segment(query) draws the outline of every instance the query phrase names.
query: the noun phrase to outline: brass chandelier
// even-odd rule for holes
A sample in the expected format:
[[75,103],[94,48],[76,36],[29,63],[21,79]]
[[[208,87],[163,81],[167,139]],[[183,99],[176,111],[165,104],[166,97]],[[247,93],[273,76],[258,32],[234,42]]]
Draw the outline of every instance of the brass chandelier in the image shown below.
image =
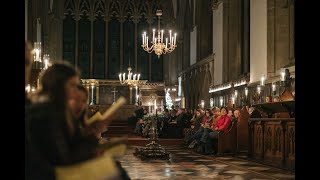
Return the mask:
[[174,33],[174,36],[172,36],[172,32],[173,31],[169,30],[169,41],[168,38],[165,38],[165,43],[163,36],[164,32],[163,28],[161,31],[160,24],[160,17],[162,14],[162,10],[158,10],[157,9],[156,14],[158,17],[158,23],[157,36],[155,36],[156,29],[153,29],[153,33],[151,41],[151,45],[149,48],[149,38],[146,34],[146,32],[145,31],[142,35],[142,48],[149,53],[151,53],[154,51],[157,56],[160,57],[160,55],[172,52],[176,47],[177,47],[176,42],[177,33]]

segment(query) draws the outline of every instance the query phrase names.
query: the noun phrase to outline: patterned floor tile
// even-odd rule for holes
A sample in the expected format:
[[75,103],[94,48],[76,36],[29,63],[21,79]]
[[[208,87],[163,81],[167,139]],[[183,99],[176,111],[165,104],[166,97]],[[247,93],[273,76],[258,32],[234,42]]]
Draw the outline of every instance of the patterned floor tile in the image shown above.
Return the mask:
[[163,180],[161,179],[186,180],[200,179],[203,180],[211,179],[246,180],[281,179],[294,179],[294,174],[288,174],[288,172],[278,169],[272,168],[248,161],[228,156],[229,157],[217,157],[203,156],[185,148],[177,146],[172,146],[169,148],[170,160],[145,160],[143,161],[133,155],[134,149],[133,147],[129,146],[126,155],[119,159],[124,169],[125,169],[132,180],[151,179]]
[[219,168],[224,168],[228,166],[229,165],[223,164],[211,164],[207,166]]
[[204,159],[198,159],[193,161],[206,162],[212,162],[212,160]]
[[235,164],[243,165],[244,164],[248,164],[248,162],[240,161],[230,161],[230,163]]
[[258,166],[256,167],[249,167],[248,169],[252,170],[263,171],[268,170],[271,168]]
[[290,178],[294,179],[295,177],[295,175],[286,174],[282,174],[278,173],[280,174],[276,174],[272,175],[275,177],[282,178]]
[[228,170],[230,171],[226,171],[222,173],[236,174],[242,174],[249,173],[247,171],[233,170]]
[[224,160],[229,160],[233,158],[228,157],[218,157],[215,159]]

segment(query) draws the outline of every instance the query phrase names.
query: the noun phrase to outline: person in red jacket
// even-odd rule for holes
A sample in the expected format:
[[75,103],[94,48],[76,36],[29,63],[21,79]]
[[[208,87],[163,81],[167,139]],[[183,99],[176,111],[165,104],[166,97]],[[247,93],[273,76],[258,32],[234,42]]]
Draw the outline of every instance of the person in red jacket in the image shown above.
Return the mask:
[[231,120],[230,116],[227,115],[228,109],[226,107],[222,107],[221,110],[221,115],[218,121],[213,128],[214,130],[219,132],[220,131],[226,132],[229,128],[231,124]]
[[207,154],[212,154],[213,152],[213,140],[218,138],[219,131],[220,132],[227,132],[229,129],[232,122],[230,116],[227,115],[228,110],[227,107],[222,107],[220,111],[221,115],[218,120],[217,123],[211,128],[213,129],[209,134],[207,138],[205,150]]

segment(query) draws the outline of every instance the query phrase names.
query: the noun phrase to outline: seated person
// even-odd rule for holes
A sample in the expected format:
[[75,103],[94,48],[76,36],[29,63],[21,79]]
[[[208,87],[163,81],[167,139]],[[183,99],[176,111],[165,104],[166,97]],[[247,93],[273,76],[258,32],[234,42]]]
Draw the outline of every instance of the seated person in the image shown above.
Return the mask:
[[213,118],[212,119],[213,115],[211,109],[206,109],[205,113],[205,117],[204,115],[201,126],[197,132],[196,131],[194,135],[192,135],[188,141],[188,143],[192,142],[192,141],[196,140],[196,143],[200,141],[200,142],[205,143],[206,143],[207,138],[208,134],[211,130],[210,126],[211,127],[212,126]]
[[231,120],[230,116],[227,115],[228,110],[227,107],[222,107],[220,113],[221,115],[218,121],[212,128],[213,129],[212,132],[210,132],[207,138],[207,144],[206,148],[208,152],[213,152],[212,148],[213,146],[213,140],[218,138],[218,134],[221,132],[226,132],[228,131],[231,124]]

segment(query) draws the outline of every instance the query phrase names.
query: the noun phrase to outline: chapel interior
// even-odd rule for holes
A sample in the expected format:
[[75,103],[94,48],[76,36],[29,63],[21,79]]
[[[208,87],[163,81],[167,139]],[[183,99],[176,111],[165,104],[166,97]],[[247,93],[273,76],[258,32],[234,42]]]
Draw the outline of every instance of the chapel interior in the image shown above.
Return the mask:
[[[115,110],[109,118],[101,137],[110,142],[112,138],[126,138],[124,151],[115,157],[119,171],[127,176],[109,176],[109,170],[105,170],[103,176],[93,175],[93,169],[103,169],[103,165],[97,163],[94,167],[74,169],[78,173],[88,172],[88,176],[68,176],[70,169],[65,171],[54,166],[57,179],[142,179],[232,179],[237,180],[272,179],[295,179],[295,0],[25,0],[25,39],[32,47],[32,63],[30,80],[26,85],[26,94],[31,96],[42,88],[41,76],[58,62],[70,63],[80,74],[79,82],[87,91],[86,106],[91,118],[98,113],[102,114],[116,105],[119,99],[125,98],[125,103]],[[223,109],[227,111],[230,121],[226,128],[220,131],[218,126]],[[219,119],[206,134],[207,120],[211,116]],[[201,128],[202,132],[197,140],[196,135]],[[210,139],[212,131],[218,134]],[[196,121],[198,112],[201,119]],[[77,167],[77,163],[71,165]]]

